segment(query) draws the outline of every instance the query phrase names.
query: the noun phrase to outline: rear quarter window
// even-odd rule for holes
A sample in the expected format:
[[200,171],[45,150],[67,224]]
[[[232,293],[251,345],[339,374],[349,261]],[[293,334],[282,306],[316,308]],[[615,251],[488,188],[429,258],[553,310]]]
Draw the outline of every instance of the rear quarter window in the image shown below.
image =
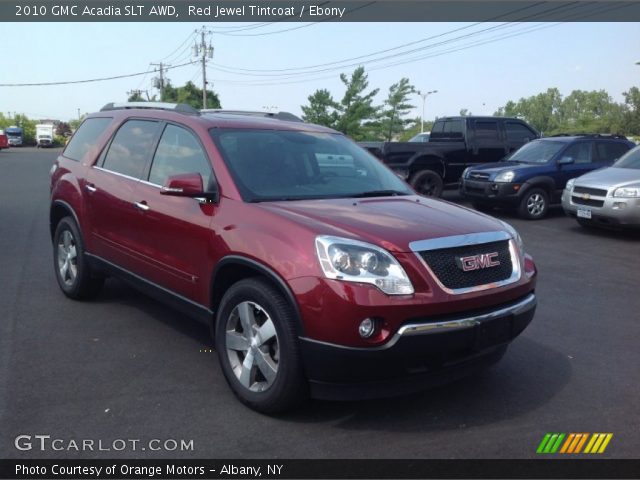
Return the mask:
[[88,118],[82,123],[71,139],[64,151],[62,156],[80,162],[84,157],[91,147],[95,146],[99,137],[103,134],[111,122],[113,118],[101,117],[99,118]]

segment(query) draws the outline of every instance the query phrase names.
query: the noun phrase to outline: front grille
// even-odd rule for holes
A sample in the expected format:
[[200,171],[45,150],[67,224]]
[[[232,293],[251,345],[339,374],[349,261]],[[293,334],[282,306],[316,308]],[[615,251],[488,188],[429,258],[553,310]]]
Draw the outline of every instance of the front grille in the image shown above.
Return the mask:
[[585,199],[580,197],[574,196],[572,196],[572,201],[574,204],[581,205],[596,207],[601,207],[605,204],[603,200],[589,199]]
[[475,172],[471,172],[467,175],[469,179],[478,180],[488,180],[490,176],[490,174],[486,173]]
[[578,186],[574,186],[573,191],[573,193],[585,194],[589,194],[589,195],[606,197],[608,192],[605,190]]
[[[458,289],[474,287],[507,280],[513,274],[513,268],[508,239],[494,242],[457,247],[423,251],[419,252],[419,254],[442,284],[449,289]],[[482,268],[465,272],[459,265],[460,258],[490,253],[497,252],[500,265],[492,267]]]

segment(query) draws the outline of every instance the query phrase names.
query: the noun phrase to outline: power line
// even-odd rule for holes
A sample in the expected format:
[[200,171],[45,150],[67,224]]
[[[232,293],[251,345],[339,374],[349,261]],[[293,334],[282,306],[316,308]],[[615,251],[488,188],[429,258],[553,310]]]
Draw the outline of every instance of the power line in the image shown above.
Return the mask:
[[183,47],[192,39],[195,34],[195,32],[191,32],[183,42],[173,51],[168,55],[162,58],[161,61],[163,61],[167,60],[171,57],[179,50]]
[[[0,84],[0,87],[20,87],[43,86],[78,84],[105,81],[139,76],[148,74],[154,71],[147,71],[135,73],[114,76],[82,80],[68,81],[49,82],[31,83],[4,83]],[[167,68],[166,70],[179,68],[184,66],[193,64],[194,62],[189,62]]]

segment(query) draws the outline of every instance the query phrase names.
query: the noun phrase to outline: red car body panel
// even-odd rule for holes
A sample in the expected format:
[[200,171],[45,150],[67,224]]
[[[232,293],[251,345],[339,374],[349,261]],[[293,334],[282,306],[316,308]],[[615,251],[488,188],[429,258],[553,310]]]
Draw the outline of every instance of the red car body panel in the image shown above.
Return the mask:
[[4,149],[9,148],[9,144],[7,135],[5,134],[0,134],[0,149]]

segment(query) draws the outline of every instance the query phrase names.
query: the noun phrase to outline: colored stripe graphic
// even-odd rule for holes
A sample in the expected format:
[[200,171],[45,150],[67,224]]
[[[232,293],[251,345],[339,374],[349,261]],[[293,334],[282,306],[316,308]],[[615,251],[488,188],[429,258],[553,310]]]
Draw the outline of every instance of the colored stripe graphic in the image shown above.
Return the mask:
[[[589,454],[601,454],[605,451],[613,436],[613,433],[596,433],[592,434],[586,433],[546,433],[535,452],[541,454],[553,454],[557,453],[564,454],[578,454],[582,453]],[[586,443],[586,448],[583,449]]]

